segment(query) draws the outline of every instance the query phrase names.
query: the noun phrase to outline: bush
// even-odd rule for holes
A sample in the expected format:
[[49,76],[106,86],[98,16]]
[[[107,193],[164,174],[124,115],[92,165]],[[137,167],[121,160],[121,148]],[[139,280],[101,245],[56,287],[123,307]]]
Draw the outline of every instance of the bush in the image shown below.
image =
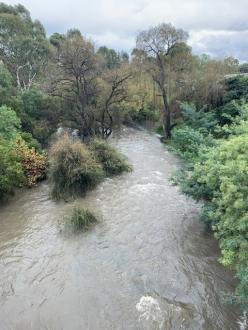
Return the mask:
[[72,225],[73,229],[77,231],[80,230],[85,230],[89,229],[92,225],[98,222],[98,220],[96,216],[89,210],[84,208],[74,207],[72,213],[71,217],[69,219],[70,224]]
[[186,125],[198,130],[202,133],[208,134],[206,133],[211,132],[212,132],[217,123],[214,112],[205,112],[205,108],[203,108],[197,111],[196,106],[193,104],[185,102],[181,102],[180,104],[180,108],[182,113],[183,120]]
[[42,153],[42,149],[40,143],[35,139],[33,137],[31,133],[23,132],[21,132],[21,137],[25,142],[28,147],[28,148],[32,149],[33,148],[39,153],[41,154]]
[[13,193],[15,188],[20,186],[24,181],[24,175],[21,163],[19,158],[15,151],[14,147],[1,141],[0,142],[0,200],[7,196]]
[[88,190],[96,186],[104,177],[104,172],[101,165],[92,155],[85,144],[82,143],[78,140],[74,140],[67,135],[65,135],[52,145],[50,152],[50,178],[53,184],[52,193],[53,197],[57,199],[62,198],[71,197],[84,194]]
[[234,122],[236,118],[242,115],[243,110],[242,103],[241,105],[239,101],[233,100],[216,109],[216,117],[218,121],[220,126],[229,125],[230,125]]
[[12,109],[4,105],[0,107],[0,138],[5,139],[3,140],[9,141],[14,139],[19,135],[20,129],[20,120]]
[[[236,291],[236,300],[241,299],[248,304],[248,276],[246,271],[248,263],[248,206],[247,202],[248,198],[248,135],[233,136],[228,140],[221,141],[217,147],[208,149],[208,152],[200,157],[194,167],[193,174],[189,177],[188,182],[191,189],[191,195],[196,195],[208,199],[209,203],[204,207],[203,217],[206,222],[210,224],[215,233],[215,235],[219,240],[222,254],[221,261],[223,265],[236,269],[239,278],[241,282]],[[246,292],[243,291],[246,287]]]
[[131,170],[131,166],[128,163],[125,157],[122,155],[116,150],[107,144],[107,142],[103,140],[99,139],[95,139],[93,140],[92,140],[89,146],[90,149],[96,158],[102,165],[106,175],[115,175],[119,174],[123,172],[127,172]]
[[238,100],[243,98],[247,103],[248,99],[248,78],[247,76],[239,75],[238,76],[232,77],[226,80],[226,92],[224,96],[224,102],[227,103],[235,99]]
[[185,125],[186,126],[177,127],[173,129],[170,143],[171,147],[179,153],[184,158],[190,161],[193,161],[195,157],[197,157],[201,148],[205,146],[211,145],[213,142],[211,136],[205,136],[199,131],[190,127]]
[[40,154],[36,152],[34,148],[28,148],[28,147],[25,142],[21,139],[20,139],[16,141],[16,146],[15,148],[16,152],[20,159],[22,166],[23,171],[26,178],[26,182],[27,186],[31,187],[36,185],[38,181],[43,180],[46,176],[46,157],[44,154]]

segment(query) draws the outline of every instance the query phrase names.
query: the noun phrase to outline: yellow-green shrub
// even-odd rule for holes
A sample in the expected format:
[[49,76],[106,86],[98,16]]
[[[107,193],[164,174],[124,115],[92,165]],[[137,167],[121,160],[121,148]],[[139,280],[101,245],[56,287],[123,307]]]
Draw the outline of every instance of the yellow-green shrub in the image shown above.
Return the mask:
[[92,153],[88,150],[87,146],[78,140],[74,140],[66,134],[52,145],[49,158],[50,164],[50,179],[53,185],[52,192],[53,197],[57,199],[65,197],[71,197],[84,194],[87,190],[92,188],[104,178],[104,172],[100,163],[93,157]]
[[89,147],[92,152],[96,158],[102,165],[106,175],[115,175],[119,174],[123,172],[127,172],[131,170],[131,166],[128,163],[125,157],[112,147],[104,140],[100,139],[93,139],[89,145]]

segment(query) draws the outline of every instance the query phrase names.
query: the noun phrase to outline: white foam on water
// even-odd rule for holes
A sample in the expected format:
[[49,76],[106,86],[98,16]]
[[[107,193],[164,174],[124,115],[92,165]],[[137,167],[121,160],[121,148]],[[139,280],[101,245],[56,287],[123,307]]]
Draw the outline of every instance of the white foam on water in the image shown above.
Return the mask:
[[161,310],[159,304],[157,300],[150,296],[142,296],[139,301],[136,305],[136,309],[140,314],[139,321],[156,322],[159,326],[159,328],[162,328],[164,320],[162,311]]
[[238,322],[238,323],[240,330],[247,330],[248,328],[248,324],[247,315],[246,311],[243,315],[243,316]]

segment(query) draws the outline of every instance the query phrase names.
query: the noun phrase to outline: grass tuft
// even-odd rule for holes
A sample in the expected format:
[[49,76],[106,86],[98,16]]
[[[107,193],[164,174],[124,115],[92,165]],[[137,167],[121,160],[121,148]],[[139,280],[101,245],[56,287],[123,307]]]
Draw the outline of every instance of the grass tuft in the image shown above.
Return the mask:
[[89,147],[95,157],[102,166],[107,176],[116,175],[120,174],[124,172],[130,172],[132,169],[131,165],[128,162],[125,156],[120,153],[108,144],[105,140],[99,139],[93,139],[90,144]]
[[74,207],[72,213],[71,217],[69,218],[69,222],[75,231],[86,230],[88,230],[93,225],[98,222],[98,220],[96,216],[90,210],[86,208]]

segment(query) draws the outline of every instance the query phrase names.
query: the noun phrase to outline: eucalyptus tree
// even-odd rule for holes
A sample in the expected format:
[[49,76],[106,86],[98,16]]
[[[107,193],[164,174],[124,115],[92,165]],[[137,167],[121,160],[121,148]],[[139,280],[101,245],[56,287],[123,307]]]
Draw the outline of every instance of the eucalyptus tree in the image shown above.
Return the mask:
[[37,78],[42,72],[47,62],[49,51],[49,44],[46,38],[45,31],[42,25],[39,21],[32,21],[29,12],[22,5],[13,6],[9,6],[2,3],[0,5],[0,57],[2,61],[11,73],[14,78],[19,89],[25,90],[30,89]]
[[182,84],[182,73],[188,68],[191,55],[191,49],[184,43],[187,41],[188,35],[184,30],[176,28],[170,24],[163,23],[155,27],[149,28],[151,29],[139,33],[137,37],[136,44],[137,49],[136,54],[138,53],[143,64],[152,77],[154,81],[158,86],[160,91],[163,102],[162,119],[165,137],[168,138],[171,136],[171,130],[172,126],[171,121],[172,104],[175,99],[175,94],[178,89],[178,86]]
[[103,58],[104,62],[106,66],[106,68],[111,69],[116,68],[120,66],[121,59],[118,53],[113,49],[111,49],[105,46],[101,46],[98,50],[97,53],[101,55]]

